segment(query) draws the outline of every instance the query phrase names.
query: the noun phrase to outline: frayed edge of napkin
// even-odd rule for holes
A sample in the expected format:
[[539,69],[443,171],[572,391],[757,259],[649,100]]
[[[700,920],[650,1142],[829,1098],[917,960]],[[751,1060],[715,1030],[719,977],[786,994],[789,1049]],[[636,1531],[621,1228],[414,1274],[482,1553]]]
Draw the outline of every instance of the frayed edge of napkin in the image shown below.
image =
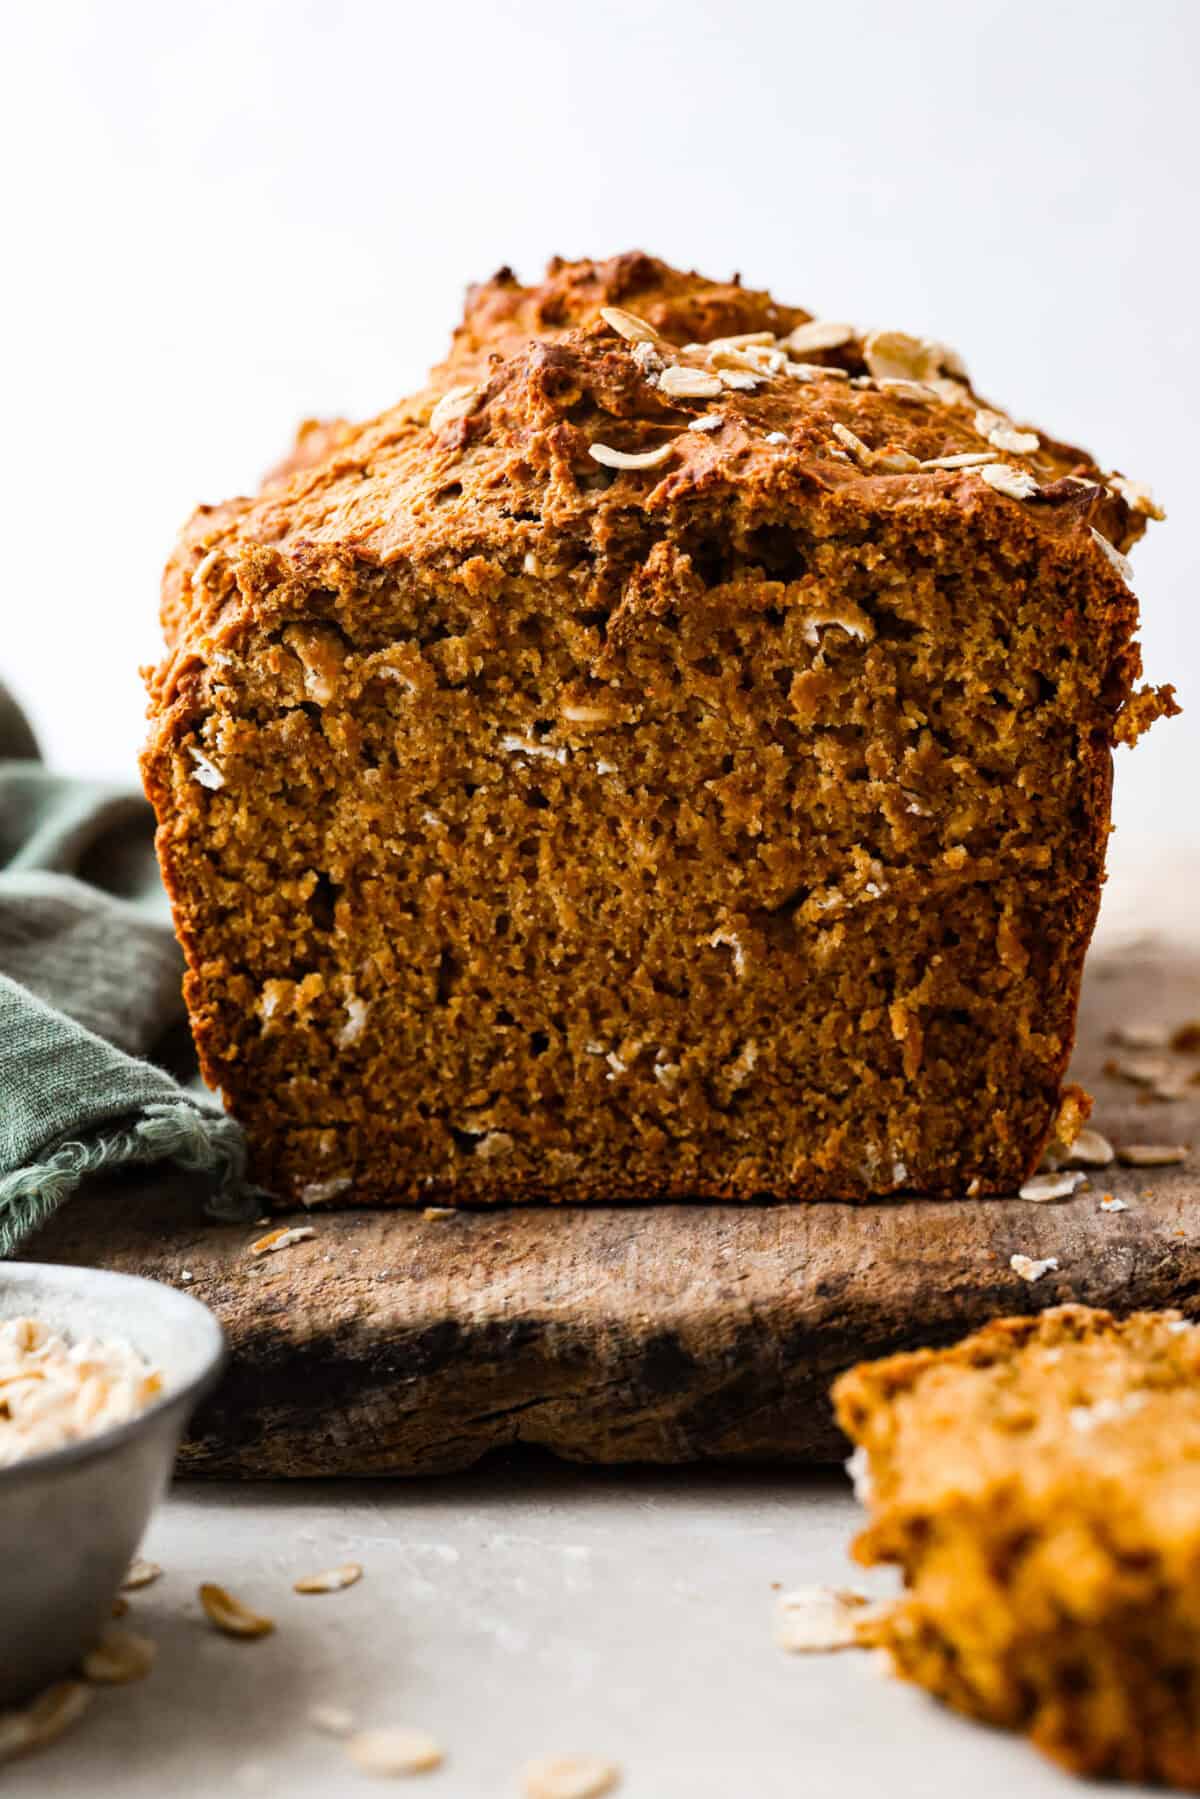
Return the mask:
[[246,1180],[246,1145],[240,1126],[228,1116],[203,1113],[186,1101],[148,1103],[134,1122],[114,1130],[103,1130],[90,1140],[64,1142],[42,1160],[0,1178],[0,1257],[9,1256],[71,1196],[86,1177],[126,1166],[168,1162],[185,1171],[213,1174],[216,1186],[205,1208],[210,1216],[226,1222],[245,1222],[257,1216],[263,1195]]

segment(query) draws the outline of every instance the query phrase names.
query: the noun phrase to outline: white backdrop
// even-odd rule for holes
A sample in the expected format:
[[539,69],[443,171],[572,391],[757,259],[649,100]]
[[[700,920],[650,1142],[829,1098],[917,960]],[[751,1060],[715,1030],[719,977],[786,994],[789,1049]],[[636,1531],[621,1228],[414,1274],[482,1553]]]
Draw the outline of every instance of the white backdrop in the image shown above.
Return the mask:
[[1197,344],[1200,4],[1185,0],[838,0],[838,4],[625,0],[609,5],[481,0],[426,6],[275,0],[42,0],[6,14],[0,144],[12,194],[0,304],[5,350],[1,673],[30,708],[47,755],[61,766],[129,779],[143,724],[138,663],[156,656],[157,575],[175,529],[195,502],[244,490],[283,449],[303,414],[368,414],[399,397],[443,350],[465,283],[509,261],[528,277],[554,252],[603,255],[638,246],[722,276],[732,271],[826,315],[929,332],[961,348],[983,392],[1150,483],[1172,516],[1135,554],[1149,673],[1176,681],[1190,712],[1118,759],[1118,868],[1154,838],[1200,838],[1200,538],[1193,524],[1200,385]]

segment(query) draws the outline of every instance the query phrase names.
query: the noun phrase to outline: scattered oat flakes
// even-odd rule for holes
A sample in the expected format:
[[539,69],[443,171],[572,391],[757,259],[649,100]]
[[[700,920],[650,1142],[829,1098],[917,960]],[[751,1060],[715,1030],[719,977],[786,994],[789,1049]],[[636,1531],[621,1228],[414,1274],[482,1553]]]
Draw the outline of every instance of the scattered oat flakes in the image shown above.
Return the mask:
[[147,1586],[158,1579],[163,1571],[160,1565],[153,1561],[136,1557],[130,1564],[121,1583],[122,1591],[134,1590]]
[[607,306],[600,308],[599,317],[621,336],[630,342],[642,342],[654,344],[658,341],[658,334],[647,322],[628,310],[618,307]]
[[1010,454],[1031,455],[1041,447],[1039,437],[1034,432],[1023,432],[1008,424],[1004,423],[989,430],[986,434],[988,442],[996,449]]
[[568,702],[561,705],[560,711],[563,719],[570,723],[588,726],[606,726],[614,723],[614,714],[606,707],[594,704]]
[[1115,1158],[1115,1152],[1111,1144],[1100,1132],[1086,1126],[1081,1128],[1066,1155],[1066,1160],[1091,1168],[1100,1168],[1109,1166]]
[[298,1197],[305,1208],[324,1203],[352,1187],[351,1176],[335,1176],[326,1180],[303,1184],[298,1191]]
[[1148,1097],[1165,1102],[1171,1102],[1194,1098],[1193,1083],[1184,1074],[1156,1083],[1151,1089]]
[[157,1654],[157,1646],[151,1639],[130,1631],[110,1629],[105,1631],[99,1643],[84,1656],[82,1666],[83,1675],[93,1683],[122,1684],[143,1678],[151,1671]]
[[782,350],[775,348],[768,334],[764,334],[768,340],[764,343],[752,341],[748,338],[716,340],[706,346],[707,359],[711,368],[721,372],[729,370],[747,372],[757,377],[766,377],[784,372],[788,360]]
[[1171,1079],[1173,1072],[1170,1062],[1165,1058],[1153,1055],[1131,1055],[1112,1059],[1104,1065],[1104,1072],[1139,1086],[1150,1087],[1157,1086]]
[[188,746],[188,752],[196,765],[192,773],[194,779],[204,788],[214,791],[223,787],[225,783],[224,773],[207,755],[194,746]]
[[1135,1021],[1116,1026],[1109,1034],[1109,1040],[1120,1047],[1137,1051],[1153,1051],[1167,1049],[1170,1043],[1170,1033],[1166,1027],[1152,1022]]
[[90,1688],[82,1681],[64,1680],[46,1689],[25,1708],[0,1713],[0,1763],[50,1745],[68,1730],[89,1706],[93,1695]]
[[655,384],[657,377],[668,365],[654,342],[638,341],[633,344],[630,354],[632,359],[639,370],[651,385]]
[[347,1736],[352,1732],[354,1725],[353,1715],[347,1708],[327,1703],[318,1703],[309,1708],[308,1718],[311,1725],[321,1733],[339,1737]]
[[1048,1272],[1059,1268],[1059,1260],[1057,1256],[1036,1259],[1017,1252],[1010,1257],[1010,1268],[1021,1278],[1031,1284],[1037,1282]]
[[774,1623],[774,1640],[779,1647],[794,1653],[828,1652],[856,1645],[856,1616],[867,1604],[866,1597],[856,1591],[819,1586],[809,1586],[782,1593],[776,1601]]
[[1002,462],[996,462],[980,468],[980,478],[993,489],[1009,497],[1019,500],[1028,499],[1039,492],[1039,484],[1027,470]]
[[450,388],[441,397],[433,408],[429,422],[430,429],[436,431],[445,425],[466,417],[475,411],[483,392],[477,385],[461,385]]
[[1121,496],[1133,510],[1159,521],[1165,519],[1166,515],[1162,508],[1156,504],[1149,489],[1144,485],[1114,473],[1107,476],[1107,485]]
[[724,391],[719,376],[709,371],[681,365],[675,365],[665,369],[657,382],[660,391],[669,398],[715,398]]
[[781,431],[773,431],[766,434],[764,441],[772,444],[779,445],[786,444],[789,440],[787,434]]
[[1127,586],[1132,586],[1133,571],[1131,562],[1109,540],[1093,527],[1089,526],[1090,535],[1101,549],[1109,562]]
[[940,347],[900,331],[878,331],[867,336],[863,348],[864,359],[871,375],[876,379],[897,378],[923,382],[937,375],[943,359]]
[[686,428],[690,431],[699,432],[707,432],[716,430],[725,422],[723,414],[709,413],[691,420]]
[[830,321],[813,320],[794,328],[782,341],[783,346],[799,358],[815,353],[839,348],[852,341],[856,334],[854,327],[847,324]]
[[1153,1167],[1179,1164],[1186,1160],[1188,1153],[1186,1146],[1173,1145],[1133,1144],[1119,1147],[1117,1151],[1118,1160],[1129,1166],[1142,1167]]
[[920,463],[921,470],[933,470],[942,469],[953,470],[986,465],[996,461],[995,455],[990,452],[964,452],[925,460]]
[[835,422],[831,427],[833,436],[861,463],[865,466],[869,465],[872,457],[872,451],[850,428],[839,422]]
[[1129,1209],[1126,1201],[1118,1196],[1107,1194],[1100,1201],[1099,1210],[1106,1212],[1120,1212]]
[[275,1628],[273,1620],[252,1611],[221,1587],[212,1583],[203,1583],[198,1590],[198,1595],[206,1616],[215,1627],[228,1635],[247,1639],[261,1637],[271,1633]]
[[302,1594],[326,1593],[341,1590],[356,1583],[362,1578],[363,1570],[360,1564],[351,1562],[310,1575],[300,1577],[293,1582],[293,1591]]
[[[883,377],[877,384],[880,390],[897,399],[904,401],[910,400],[922,402],[937,398],[936,393],[927,383],[899,377]],[[868,377],[868,384],[872,384]]]
[[[343,1048],[352,1046],[361,1037],[366,1025],[369,1009],[368,1003],[355,994],[345,998],[344,1005],[346,1018],[337,1035],[337,1045]],[[423,816],[424,822],[436,825],[440,822],[435,815],[426,812]]]
[[625,452],[600,443],[593,443],[589,448],[589,454],[593,460],[605,467],[617,470],[642,470],[659,466],[669,458],[674,447],[673,443],[666,443],[644,452]]
[[947,376],[932,376],[926,378],[927,383],[943,403],[952,407],[964,407],[973,403],[973,396],[969,387],[965,381]]
[[566,765],[569,760],[569,752],[565,746],[556,746],[526,739],[514,734],[506,733],[500,737],[500,747],[505,753],[525,755],[557,762],[561,765]]
[[428,1220],[436,1220],[456,1216],[456,1208],[434,1205],[423,1208],[422,1217]]
[[432,1770],[440,1766],[444,1758],[442,1749],[431,1735],[420,1730],[399,1726],[368,1729],[351,1736],[347,1743],[347,1753],[358,1768],[366,1773],[382,1777],[403,1775]]
[[295,1244],[315,1237],[316,1232],[313,1226],[302,1227],[282,1227],[268,1233],[251,1244],[248,1252],[255,1258],[287,1249]]
[[1024,1200],[1042,1202],[1053,1201],[1070,1197],[1085,1178],[1080,1172],[1063,1171],[1036,1174],[1023,1184],[1019,1190],[1019,1197]]
[[521,1786],[524,1799],[598,1799],[616,1789],[621,1779],[620,1769],[613,1763],[593,1756],[547,1756],[528,1762],[521,1772]]
[[760,386],[763,378],[761,374],[744,369],[723,367],[717,371],[723,387],[731,391],[753,392]]
[[775,346],[775,338],[772,331],[764,330],[728,335],[708,340],[702,348],[709,353],[742,350],[762,347],[771,348]]
[[873,466],[887,472],[911,472],[920,469],[921,465],[918,459],[909,452],[899,449],[874,452],[872,458]]
[[[852,381],[847,371],[834,365],[807,363],[788,361],[785,365],[784,373],[803,384],[822,378],[845,382],[855,385],[862,385],[861,381]],[[866,384],[870,385],[870,378],[866,378]]]

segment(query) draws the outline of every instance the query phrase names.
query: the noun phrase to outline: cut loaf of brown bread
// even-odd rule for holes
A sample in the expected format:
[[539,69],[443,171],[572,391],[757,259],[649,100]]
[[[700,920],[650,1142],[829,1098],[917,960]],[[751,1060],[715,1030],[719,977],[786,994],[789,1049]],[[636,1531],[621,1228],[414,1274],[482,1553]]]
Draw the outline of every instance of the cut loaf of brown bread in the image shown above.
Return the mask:
[[542,285],[524,289],[507,270],[472,293],[451,353],[426,391],[365,425],[311,425],[259,495],[198,511],[164,578],[165,660],[153,674],[145,782],[160,819],[159,855],[188,963],[186,995],[205,1073],[247,1127],[259,1178],[283,1201],[389,1202],[791,1197],[1008,1191],[1034,1164],[1059,1112],[1083,955],[1096,917],[1108,830],[1112,745],[1172,706],[1169,693],[1138,692],[1137,607],[1123,557],[1154,508],[1134,485],[980,404],[950,351],[891,331],[868,336],[634,253],[605,262],[553,263]]

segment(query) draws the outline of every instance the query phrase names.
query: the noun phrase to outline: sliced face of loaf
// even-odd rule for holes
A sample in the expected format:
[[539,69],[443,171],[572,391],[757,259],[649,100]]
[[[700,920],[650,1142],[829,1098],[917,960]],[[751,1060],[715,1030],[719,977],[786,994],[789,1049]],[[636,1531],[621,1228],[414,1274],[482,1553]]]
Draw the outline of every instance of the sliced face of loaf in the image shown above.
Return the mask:
[[[484,366],[474,338],[438,387],[364,428],[328,427],[254,499],[197,516],[170,570],[165,611],[173,647],[154,679],[146,784],[160,816],[160,857],[188,961],[187,998],[206,1074],[248,1128],[259,1178],[285,1203],[800,1198],[1011,1191],[1032,1167],[1059,1111],[1083,960],[1102,884],[1114,737],[1130,727],[1136,604],[1108,547],[1139,534],[1137,513],[1079,452],[1052,443],[999,457],[962,381],[871,376],[857,338],[798,365],[773,334],[805,317],[757,295],[760,344],[683,348],[669,336],[675,306],[694,330],[702,292],[660,290],[646,337],[578,316]],[[1006,488],[983,475],[1002,463],[1025,473]]]

